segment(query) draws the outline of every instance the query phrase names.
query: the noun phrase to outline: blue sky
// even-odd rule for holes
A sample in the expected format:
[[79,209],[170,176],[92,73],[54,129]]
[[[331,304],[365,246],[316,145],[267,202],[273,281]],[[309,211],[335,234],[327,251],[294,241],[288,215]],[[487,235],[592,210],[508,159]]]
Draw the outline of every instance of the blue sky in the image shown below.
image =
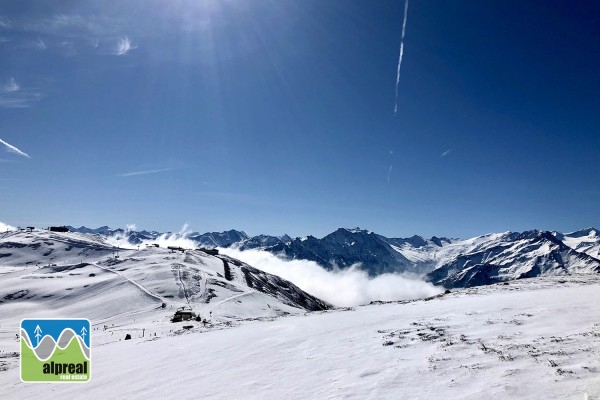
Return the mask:
[[398,99],[398,113],[394,116],[395,88],[404,5],[401,1],[308,0],[214,1],[139,1],[119,2],[89,1],[0,1],[0,169],[0,220],[15,226],[60,224],[117,227],[133,223],[143,229],[176,230],[185,223],[194,231],[244,230],[251,235],[260,233],[321,236],[340,227],[360,226],[388,236],[433,235],[464,237],[495,231],[538,229],[574,230],[600,224],[600,167],[600,4],[595,1],[502,1],[494,2],[413,0],[409,5]]

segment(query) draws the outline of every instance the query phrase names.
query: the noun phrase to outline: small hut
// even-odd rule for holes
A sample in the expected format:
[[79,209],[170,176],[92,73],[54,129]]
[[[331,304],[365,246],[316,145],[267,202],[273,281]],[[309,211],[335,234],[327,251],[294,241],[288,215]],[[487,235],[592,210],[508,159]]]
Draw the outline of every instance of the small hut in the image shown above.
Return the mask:
[[217,255],[219,254],[219,250],[217,249],[211,248],[213,249],[209,248],[200,247],[200,248],[196,249],[210,255]]
[[171,322],[178,322],[185,321],[193,319],[196,315],[192,310],[190,307],[181,307],[176,310],[176,311],[171,320]]

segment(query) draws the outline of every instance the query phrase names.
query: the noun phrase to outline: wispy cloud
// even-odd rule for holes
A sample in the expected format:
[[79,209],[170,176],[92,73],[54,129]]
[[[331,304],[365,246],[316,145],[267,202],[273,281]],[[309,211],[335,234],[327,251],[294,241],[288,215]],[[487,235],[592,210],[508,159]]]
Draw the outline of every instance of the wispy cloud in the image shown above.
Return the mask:
[[0,28],[2,28],[7,29],[11,27],[11,23],[7,16],[0,16]]
[[58,14],[51,17],[47,26],[54,30],[59,29],[69,29],[87,27],[88,24],[81,15],[72,15]]
[[77,14],[58,14],[37,19],[31,19],[16,21],[13,27],[18,30],[29,32],[36,32],[42,34],[66,36],[77,36],[83,34],[93,34],[106,32],[106,28],[98,18],[89,17],[85,18]]
[[60,43],[60,49],[63,55],[70,56],[75,56],[78,52],[74,42],[72,41],[64,41]]
[[2,86],[2,93],[11,93],[19,90],[20,88],[14,77],[11,77],[6,84]]
[[0,85],[0,107],[5,108],[21,108],[30,107],[35,102],[39,101],[45,96],[34,88],[24,88],[18,84],[14,77],[10,77],[5,85]]
[[117,55],[122,56],[120,55],[125,55],[130,51],[138,47],[133,45],[132,44],[128,37],[124,36],[124,37],[120,38],[114,51],[114,54]]
[[[42,50],[50,48],[57,49],[64,54],[71,56],[82,52],[86,49],[93,48],[103,54],[117,54],[122,55],[135,48],[127,37],[123,36],[124,30],[130,27],[128,20],[101,15],[59,14],[53,14],[39,17],[22,17],[11,20],[0,16],[0,32],[25,33],[34,37],[39,36],[37,41],[28,40],[24,41],[17,40],[16,46],[34,48]],[[99,44],[103,42],[107,43],[104,48],[99,48]]]
[[[48,48],[45,41],[40,38],[36,39],[38,40],[21,40],[14,42],[13,46],[13,49],[28,49],[45,50]],[[0,39],[0,42],[2,42],[2,39]]]
[[158,173],[181,169],[183,168],[163,168],[161,169],[145,170],[141,171],[137,171],[119,174],[117,174],[117,176],[122,177],[126,177],[144,175]]
[[39,37],[37,41],[33,43],[34,47],[39,48],[37,49],[43,50],[47,49],[46,43],[40,38]]
[[30,156],[16,147],[16,146],[10,144],[1,139],[0,140],[0,144],[4,145],[6,147],[6,151],[11,152],[24,157],[30,158]]
[[449,149],[447,150],[442,153],[441,153],[440,157],[444,157],[451,153],[452,151],[452,149]]
[[388,171],[387,180],[388,184],[390,181],[391,174],[392,172],[393,166],[391,163]]

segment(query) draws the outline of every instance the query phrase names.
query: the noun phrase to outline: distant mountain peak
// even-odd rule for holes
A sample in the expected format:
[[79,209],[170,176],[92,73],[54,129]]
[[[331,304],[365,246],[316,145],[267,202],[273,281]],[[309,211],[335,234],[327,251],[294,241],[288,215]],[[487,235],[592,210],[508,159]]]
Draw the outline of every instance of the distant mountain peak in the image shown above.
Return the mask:
[[598,254],[598,241],[584,241],[575,239],[567,240],[561,233],[535,229],[529,231],[492,235],[476,238],[467,242],[476,243],[473,247],[466,247],[456,254],[454,258],[446,260],[444,264],[439,266],[428,274],[428,280],[435,284],[440,284],[446,287],[466,287],[491,284],[510,280],[528,278],[544,275],[557,275],[583,273],[600,273],[600,260],[594,257]]
[[[431,237],[430,241],[437,245],[439,247],[443,247],[444,243],[449,244],[447,243],[451,243],[450,239],[449,239],[445,237],[438,237],[435,236]],[[414,236],[410,239],[414,239],[416,237]]]
[[356,227],[354,228],[346,228],[346,230],[352,233],[365,233],[369,234],[373,232],[366,230],[359,228],[361,227]]
[[367,231],[369,230],[361,229],[360,227],[357,227],[353,228],[339,228],[335,231],[326,236],[335,235],[369,235],[373,233],[372,231]]
[[590,227],[576,231],[563,234],[565,235],[564,236],[575,238],[586,237],[594,238],[598,236],[600,231],[597,229],[593,227]]

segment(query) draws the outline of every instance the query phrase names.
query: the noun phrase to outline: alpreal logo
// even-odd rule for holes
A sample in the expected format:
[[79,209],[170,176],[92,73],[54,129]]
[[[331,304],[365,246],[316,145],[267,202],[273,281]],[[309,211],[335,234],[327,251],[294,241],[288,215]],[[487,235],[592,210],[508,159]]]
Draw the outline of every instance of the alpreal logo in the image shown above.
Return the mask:
[[86,319],[23,319],[20,326],[21,354],[21,381],[26,382],[88,382],[91,376],[91,370],[90,321]]

